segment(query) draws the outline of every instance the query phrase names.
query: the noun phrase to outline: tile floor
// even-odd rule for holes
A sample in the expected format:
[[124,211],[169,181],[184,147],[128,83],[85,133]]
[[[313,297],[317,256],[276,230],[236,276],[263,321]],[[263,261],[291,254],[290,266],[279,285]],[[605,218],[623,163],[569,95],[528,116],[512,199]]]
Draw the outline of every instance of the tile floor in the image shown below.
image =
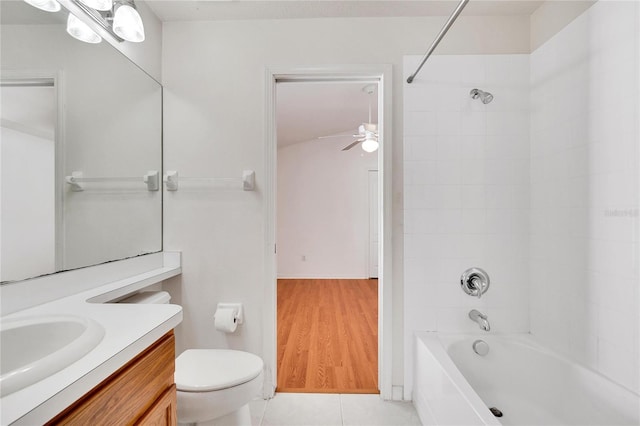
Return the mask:
[[343,394],[315,394],[277,393],[273,399],[267,401],[259,399],[250,402],[250,408],[253,426],[394,426],[406,426],[421,425],[417,412],[411,402],[384,401],[377,395]]

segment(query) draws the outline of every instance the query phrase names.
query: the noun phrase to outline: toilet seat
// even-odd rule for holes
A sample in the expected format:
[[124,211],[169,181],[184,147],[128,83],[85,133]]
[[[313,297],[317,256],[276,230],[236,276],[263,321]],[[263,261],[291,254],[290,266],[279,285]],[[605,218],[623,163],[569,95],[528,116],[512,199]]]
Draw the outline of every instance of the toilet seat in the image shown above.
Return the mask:
[[178,391],[189,392],[206,392],[227,389],[250,381],[259,376],[263,369],[263,362],[261,358],[253,354],[241,351],[220,349],[188,349],[176,358],[175,375],[175,382]]

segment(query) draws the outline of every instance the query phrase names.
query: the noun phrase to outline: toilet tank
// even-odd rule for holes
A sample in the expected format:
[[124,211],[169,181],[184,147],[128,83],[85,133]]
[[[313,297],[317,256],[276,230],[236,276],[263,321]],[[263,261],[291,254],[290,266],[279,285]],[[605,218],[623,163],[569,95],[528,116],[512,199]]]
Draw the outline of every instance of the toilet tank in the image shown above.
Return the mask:
[[119,301],[118,303],[148,304],[169,304],[171,298],[169,293],[165,291],[143,291],[127,297]]

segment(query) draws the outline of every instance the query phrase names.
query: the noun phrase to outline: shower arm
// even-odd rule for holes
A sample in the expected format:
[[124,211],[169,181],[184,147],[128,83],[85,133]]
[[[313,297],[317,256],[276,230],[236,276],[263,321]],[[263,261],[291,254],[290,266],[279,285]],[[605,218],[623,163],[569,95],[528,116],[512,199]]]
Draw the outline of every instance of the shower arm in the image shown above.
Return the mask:
[[469,0],[461,0],[454,11],[445,24],[425,54],[420,64],[414,73],[407,78],[407,83],[411,84],[416,76],[419,72],[427,60],[431,55],[440,42],[444,36],[448,31],[464,8]]

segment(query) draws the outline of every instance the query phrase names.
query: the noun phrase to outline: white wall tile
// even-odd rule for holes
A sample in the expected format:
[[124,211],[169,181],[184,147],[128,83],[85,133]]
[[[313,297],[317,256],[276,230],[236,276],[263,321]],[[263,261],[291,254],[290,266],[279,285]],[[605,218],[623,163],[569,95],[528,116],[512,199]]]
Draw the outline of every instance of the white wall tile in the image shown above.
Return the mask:
[[426,99],[431,99],[437,97],[437,91],[439,87],[436,85],[424,85],[415,87],[413,90],[408,90],[404,92],[403,103],[403,111],[436,111],[436,102],[425,102]]
[[460,232],[464,234],[485,234],[487,227],[487,210],[480,208],[467,208],[461,210],[460,227]]
[[[416,149],[419,137],[405,136],[406,152],[419,155],[405,155],[404,183],[405,195],[405,336],[410,337],[415,330],[455,332],[478,332],[478,326],[468,318],[469,309],[476,308],[486,310],[499,331],[529,331],[528,296],[528,248],[529,216],[523,211],[529,208],[529,137],[528,132],[529,84],[528,55],[507,55],[473,56],[438,56],[428,82],[432,97],[423,96],[424,92],[412,93],[414,86],[404,86],[409,110],[434,112],[426,120],[429,124],[416,122],[427,116],[415,115],[405,119],[405,135],[433,134],[432,126],[435,119],[436,137],[424,138],[429,144]],[[467,295],[460,289],[460,276],[464,270],[474,266],[485,268],[495,281],[488,294],[480,300]],[[494,101],[486,105],[470,98],[469,93],[474,87],[494,94]],[[405,341],[405,368],[410,371],[413,352]],[[435,162],[436,179],[434,184],[433,174],[420,169],[428,164],[423,161]],[[500,70],[500,77],[492,76],[493,85],[486,84],[488,66],[493,70]],[[492,114],[492,140],[488,140],[488,114]],[[502,215],[495,217],[496,209],[502,209]],[[490,313],[495,308],[495,319]]]
[[437,331],[445,333],[470,333],[478,331],[478,324],[474,322],[468,317],[469,307],[454,307],[450,308],[441,308],[437,309]]
[[634,313],[629,310],[612,309],[604,307],[599,307],[597,334],[600,340],[606,341],[616,346],[622,351],[630,353],[634,351],[636,344],[634,340],[634,334],[637,329],[637,324],[634,324]]
[[[442,185],[460,185],[462,182],[463,169],[461,161],[459,160],[441,160],[437,162],[436,183]],[[465,173],[467,172],[465,169]]]
[[521,333],[529,331],[529,313],[528,309],[524,310],[511,308],[489,308],[487,312],[490,322],[491,328],[494,332],[501,333]]
[[436,113],[431,111],[407,111],[404,115],[404,128],[408,130],[405,131],[405,136],[415,136],[436,135]]
[[637,391],[638,387],[638,366],[637,355],[631,352],[626,351],[622,348],[615,344],[599,339],[598,344],[598,370],[605,375],[609,377],[613,380],[629,388]]
[[638,97],[630,94],[638,91],[639,7],[635,2],[599,2],[531,55],[531,209],[530,213],[532,270],[531,303],[531,327],[534,334],[553,348],[565,352],[578,361],[633,389],[637,389],[637,378],[638,316],[637,292],[640,285],[637,278],[639,259],[633,240],[637,230],[637,218],[620,216],[638,207]]
[[483,159],[485,155],[485,144],[486,139],[484,135],[460,135],[460,146],[461,150],[460,154],[460,158],[464,159],[479,160]]
[[432,185],[437,183],[438,162],[434,161],[415,161],[409,162],[405,165],[405,172],[404,177],[406,185]]
[[437,135],[457,135],[461,134],[462,117],[460,111],[436,111],[436,131]]
[[484,135],[486,131],[486,120],[487,113],[483,111],[471,111],[469,112],[463,112],[461,115],[461,126],[460,133],[463,135]]
[[[462,154],[462,136],[453,132],[440,134],[436,137],[437,151],[437,156],[438,160],[459,160]],[[459,128],[459,123],[457,125]]]
[[436,149],[436,138],[427,136],[405,136],[404,140],[405,158],[407,162],[417,161],[434,160],[437,158]]
[[481,209],[485,208],[486,204],[485,191],[485,186],[477,184],[475,185],[462,185],[461,189],[462,209]]

